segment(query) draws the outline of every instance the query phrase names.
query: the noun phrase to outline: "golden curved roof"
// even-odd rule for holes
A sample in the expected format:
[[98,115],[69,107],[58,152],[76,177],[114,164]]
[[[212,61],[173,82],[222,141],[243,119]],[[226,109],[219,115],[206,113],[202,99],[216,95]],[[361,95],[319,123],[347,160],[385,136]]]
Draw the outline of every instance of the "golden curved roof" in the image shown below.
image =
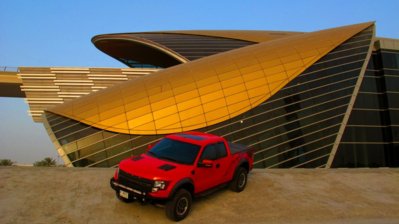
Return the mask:
[[374,24],[370,22],[297,35],[265,42],[214,55],[162,70],[147,76],[132,80],[96,93],[68,102],[53,108],[48,111],[82,122],[92,126],[110,131],[122,133],[148,135],[187,131],[201,128],[227,120],[245,112],[257,106],[269,98],[315,62],[346,40]]

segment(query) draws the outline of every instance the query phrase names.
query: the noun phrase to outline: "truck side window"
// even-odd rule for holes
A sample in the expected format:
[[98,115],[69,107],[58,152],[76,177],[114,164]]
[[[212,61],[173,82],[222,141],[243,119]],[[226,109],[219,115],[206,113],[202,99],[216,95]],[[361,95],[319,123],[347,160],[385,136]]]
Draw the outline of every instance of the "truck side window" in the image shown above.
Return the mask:
[[221,143],[217,143],[216,146],[215,144],[217,153],[217,158],[222,158],[228,155],[227,154],[227,153],[225,145],[223,142],[219,142]]
[[201,156],[201,160],[207,159],[208,160],[216,160],[220,158],[227,156],[227,152],[225,146],[223,142],[219,143],[218,143],[206,146]]
[[205,160],[203,159],[210,160],[216,160],[217,158],[217,152],[215,148],[215,145],[210,145],[206,146],[201,156],[201,160]]

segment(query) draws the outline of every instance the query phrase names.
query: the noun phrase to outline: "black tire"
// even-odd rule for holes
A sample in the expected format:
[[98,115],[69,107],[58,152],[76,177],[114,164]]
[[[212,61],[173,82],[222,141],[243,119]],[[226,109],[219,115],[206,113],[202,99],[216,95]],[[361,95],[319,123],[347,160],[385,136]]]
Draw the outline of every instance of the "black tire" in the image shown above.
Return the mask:
[[170,219],[174,221],[179,221],[185,218],[189,213],[191,209],[192,201],[192,196],[190,192],[185,189],[179,189],[170,201],[168,201],[165,207],[166,216]]
[[243,191],[245,189],[247,182],[247,177],[248,171],[243,167],[239,167],[236,172],[234,177],[231,183],[230,184],[230,188],[232,191],[239,192]]
[[119,195],[119,190],[115,191],[116,193],[116,197],[121,201],[125,203],[130,203],[134,201],[134,199],[129,197],[129,199],[124,198]]

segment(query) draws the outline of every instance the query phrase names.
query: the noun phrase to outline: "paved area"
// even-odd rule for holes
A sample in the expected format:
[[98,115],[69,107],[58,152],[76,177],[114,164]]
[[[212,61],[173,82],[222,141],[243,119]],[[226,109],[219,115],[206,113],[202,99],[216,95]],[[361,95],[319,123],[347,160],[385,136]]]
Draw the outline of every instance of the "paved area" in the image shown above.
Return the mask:
[[[362,223],[399,223],[399,169],[333,169],[329,170],[321,169],[297,169],[254,170],[250,175],[247,187],[244,192],[239,193],[223,190],[207,197],[194,201],[192,213],[180,223],[224,223]],[[109,179],[113,173],[113,169],[103,168],[67,168],[3,167],[0,171],[0,223],[146,223],[173,223],[166,218],[163,209],[152,205],[141,205],[137,203],[124,204],[116,199],[114,193],[109,186]]]

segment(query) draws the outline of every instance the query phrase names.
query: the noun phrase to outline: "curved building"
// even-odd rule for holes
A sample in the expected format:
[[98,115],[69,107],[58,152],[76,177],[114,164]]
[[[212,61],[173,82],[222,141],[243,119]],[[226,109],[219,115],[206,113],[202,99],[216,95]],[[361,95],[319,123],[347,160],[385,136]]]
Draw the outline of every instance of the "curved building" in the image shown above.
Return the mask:
[[[309,168],[399,166],[399,120],[398,90],[399,76],[399,50],[398,41],[375,38],[375,23],[364,23],[307,33],[298,32],[260,31],[173,31],[97,35],[91,40],[97,48],[130,67],[130,72],[145,71],[142,75],[121,79],[120,70],[98,75],[89,68],[85,74],[87,81],[71,81],[72,74],[80,73],[65,69],[54,78],[58,84],[77,85],[83,90],[82,84],[86,84],[87,91],[74,89],[77,95],[54,106],[46,106],[38,113],[56,147],[67,166],[91,166],[104,167],[115,166],[123,158],[144,152],[148,145],[157,141],[166,134],[194,130],[204,131],[223,136],[231,141],[248,145],[255,150],[255,167],[280,168],[304,167]],[[117,80],[108,84],[100,91],[91,92],[96,85],[92,80]],[[20,72],[22,80],[29,76],[29,72]],[[62,95],[69,95],[67,88]]]

